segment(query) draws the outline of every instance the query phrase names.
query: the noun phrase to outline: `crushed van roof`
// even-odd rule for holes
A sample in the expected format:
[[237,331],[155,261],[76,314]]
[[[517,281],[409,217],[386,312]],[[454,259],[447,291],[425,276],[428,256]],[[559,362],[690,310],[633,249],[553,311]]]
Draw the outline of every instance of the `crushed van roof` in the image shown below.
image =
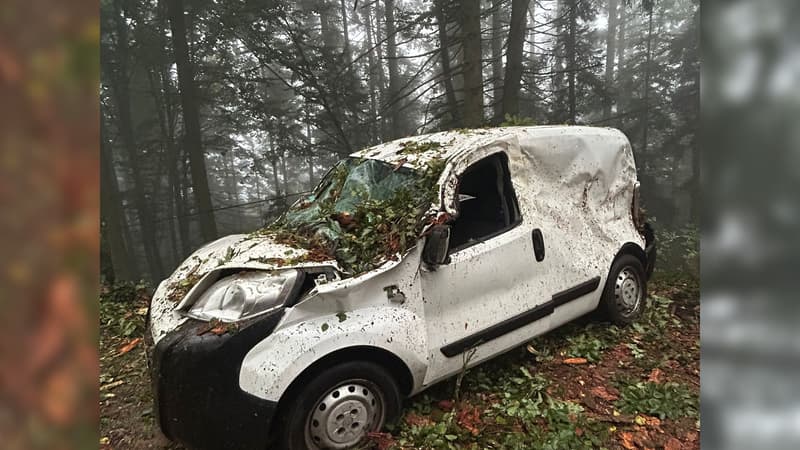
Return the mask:
[[384,161],[393,165],[401,165],[412,168],[420,168],[432,160],[437,159],[450,160],[460,154],[474,151],[507,137],[516,137],[523,141],[530,139],[551,138],[562,136],[584,137],[617,142],[624,137],[620,131],[612,128],[605,128],[581,126],[555,125],[557,126],[523,126],[476,129],[461,129],[408,137],[381,144],[352,153],[351,157],[374,159]]

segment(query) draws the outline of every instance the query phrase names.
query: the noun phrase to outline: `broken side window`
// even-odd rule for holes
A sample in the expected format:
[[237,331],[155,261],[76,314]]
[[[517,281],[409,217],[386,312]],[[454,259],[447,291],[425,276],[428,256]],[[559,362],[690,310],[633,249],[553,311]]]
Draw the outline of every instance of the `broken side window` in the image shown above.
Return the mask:
[[503,152],[488,157],[470,166],[459,178],[458,200],[459,210],[458,218],[451,225],[450,251],[453,252],[498,235],[518,224],[521,219],[508,168],[507,157]]

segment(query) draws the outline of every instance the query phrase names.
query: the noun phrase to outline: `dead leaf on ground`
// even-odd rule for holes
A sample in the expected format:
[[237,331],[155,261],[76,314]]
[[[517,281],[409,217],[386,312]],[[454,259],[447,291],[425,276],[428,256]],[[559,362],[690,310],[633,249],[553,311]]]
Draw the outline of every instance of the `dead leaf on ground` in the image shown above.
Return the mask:
[[665,443],[664,448],[666,450],[681,450],[683,449],[683,445],[680,440],[677,439],[673,437],[672,437]]
[[387,450],[394,447],[396,445],[396,441],[390,433],[382,432],[370,432],[366,434],[371,442],[375,444],[378,450]]
[[142,340],[141,336],[132,340],[128,343],[122,347],[121,347],[119,351],[119,355],[123,355],[127,353],[137,346]]
[[415,413],[410,413],[405,416],[404,420],[407,424],[411,426],[424,426],[431,425],[435,422],[429,417],[421,416]]
[[453,402],[450,400],[442,400],[437,403],[438,407],[444,411],[449,411],[453,409]]
[[125,381],[123,380],[119,380],[101,386],[99,391],[109,390],[114,388],[125,383]]
[[587,364],[588,360],[585,358],[568,358],[564,360],[563,361],[564,364],[572,365],[576,365]]
[[480,434],[479,426],[483,423],[480,417],[480,410],[478,407],[469,405],[464,405],[460,410],[458,414],[458,422],[460,426],[469,431],[472,435],[476,436]]
[[621,435],[622,442],[622,446],[626,449],[631,450],[635,450],[636,446],[633,442],[633,437],[632,433],[628,432],[622,432]]
[[650,382],[657,383],[661,383],[661,379],[663,375],[663,372],[658,368],[654,368],[650,373],[648,377],[648,381]]
[[610,389],[605,386],[597,386],[591,389],[591,393],[595,396],[600,398],[605,401],[610,402],[616,401],[619,398],[615,388]]

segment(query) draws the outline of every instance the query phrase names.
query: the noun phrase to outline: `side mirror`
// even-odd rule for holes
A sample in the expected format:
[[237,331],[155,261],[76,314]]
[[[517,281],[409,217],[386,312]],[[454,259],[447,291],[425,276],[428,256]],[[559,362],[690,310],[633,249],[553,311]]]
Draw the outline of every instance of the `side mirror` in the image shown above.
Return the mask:
[[422,258],[425,263],[434,266],[447,263],[449,259],[448,255],[450,234],[450,227],[447,225],[434,225],[429,232],[423,249]]

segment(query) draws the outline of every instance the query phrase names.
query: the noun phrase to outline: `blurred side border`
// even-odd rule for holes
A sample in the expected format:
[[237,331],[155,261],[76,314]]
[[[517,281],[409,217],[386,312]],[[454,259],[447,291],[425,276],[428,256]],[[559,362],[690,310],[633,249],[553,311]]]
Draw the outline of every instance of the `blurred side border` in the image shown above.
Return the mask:
[[702,175],[704,212],[702,217],[701,390],[702,449],[769,449],[800,448],[800,307],[797,277],[800,264],[800,55],[800,2],[792,0],[703,1],[702,72]]
[[14,0],[0,3],[0,233],[0,247],[3,260],[0,269],[0,448],[38,448],[61,449],[85,448],[97,445],[98,409],[98,342],[99,156],[98,86],[99,82],[99,5],[98,1]]

